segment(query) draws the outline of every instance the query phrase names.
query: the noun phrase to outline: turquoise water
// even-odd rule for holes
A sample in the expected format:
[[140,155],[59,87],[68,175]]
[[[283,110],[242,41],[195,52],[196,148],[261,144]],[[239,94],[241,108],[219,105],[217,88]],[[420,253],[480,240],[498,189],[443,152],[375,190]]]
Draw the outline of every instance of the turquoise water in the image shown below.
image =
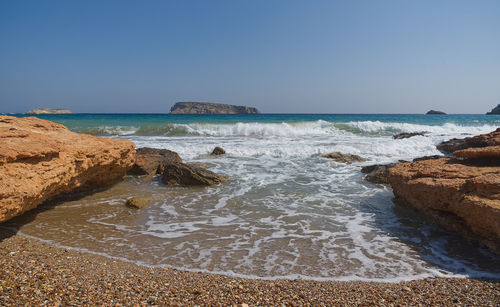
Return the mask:
[[[160,180],[146,181],[131,177],[107,190],[37,213],[33,221],[21,227],[21,232],[63,246],[81,249],[142,264],[260,278],[307,278],[325,280],[373,280],[394,281],[436,276],[500,277],[500,260],[498,256],[449,232],[436,227],[413,211],[393,205],[391,187],[365,182],[360,169],[365,165],[394,162],[429,155],[443,155],[434,146],[444,140],[490,132],[500,126],[500,116],[472,115],[344,114],[182,115],[155,114],[73,114],[37,116],[67,125],[71,130],[133,141],[139,147],[166,148],[177,152],[187,162],[210,163],[212,171],[230,177],[228,182],[217,186],[200,188],[172,187],[163,185]],[[346,164],[322,158],[321,154],[335,151],[361,156],[366,161]],[[131,210],[124,205],[130,196],[152,196],[153,204],[145,210]],[[394,133],[427,131],[425,135],[399,140],[391,138]],[[215,146],[223,147],[227,154],[217,157],[208,156]]]

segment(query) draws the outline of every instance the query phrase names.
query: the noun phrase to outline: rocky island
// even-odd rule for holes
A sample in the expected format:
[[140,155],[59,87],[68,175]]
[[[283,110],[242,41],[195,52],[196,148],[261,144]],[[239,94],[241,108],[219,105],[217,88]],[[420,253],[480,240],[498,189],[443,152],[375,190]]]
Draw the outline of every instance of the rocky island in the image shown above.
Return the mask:
[[425,114],[428,115],[446,115],[446,113],[442,111],[432,110],[429,111]]
[[177,102],[171,109],[171,114],[259,114],[260,112],[255,107],[240,106],[225,104],[202,102]]
[[27,112],[26,114],[71,114],[72,112],[68,109],[59,109],[43,108],[39,108],[37,109],[33,109]]
[[496,115],[500,114],[500,104],[498,104],[494,109],[493,107],[492,111],[485,113],[488,115]]

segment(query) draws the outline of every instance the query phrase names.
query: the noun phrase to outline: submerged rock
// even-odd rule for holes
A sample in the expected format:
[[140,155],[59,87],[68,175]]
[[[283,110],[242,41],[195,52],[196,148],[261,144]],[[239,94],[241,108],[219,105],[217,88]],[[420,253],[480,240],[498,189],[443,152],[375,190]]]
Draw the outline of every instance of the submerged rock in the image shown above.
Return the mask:
[[59,194],[107,186],[120,180],[134,163],[135,157],[134,145],[131,141],[109,139],[71,132],[65,126],[45,120],[32,117],[20,118],[8,116],[0,116],[0,223],[36,207],[46,200]]
[[500,145],[500,127],[494,131],[489,133],[467,138],[461,139],[456,139],[456,138],[443,142],[436,146],[438,150],[448,153],[452,153],[458,150],[461,150],[469,148],[476,148],[483,147]]
[[425,131],[422,131],[420,132],[402,133],[397,134],[393,135],[393,139],[403,139],[412,137],[417,136],[423,136],[429,132]]
[[[454,155],[463,159],[449,158],[428,159],[397,164],[389,170],[388,181],[393,189],[396,203],[412,206],[422,212],[433,221],[444,228],[454,231],[468,238],[479,241],[500,254],[500,146],[488,146],[479,148],[473,148],[455,151]],[[485,139],[483,135],[471,139]]]
[[183,163],[173,163],[165,166],[162,178],[162,182],[168,185],[196,186],[207,186],[212,185],[219,184],[227,180],[226,176],[222,176],[208,170],[191,165]]
[[366,160],[359,156],[351,154],[346,154],[338,152],[332,152],[330,153],[321,155],[321,157],[332,159],[338,162],[340,162],[349,164],[355,162],[362,162],[366,161]]
[[137,153],[135,162],[132,168],[128,172],[128,174],[133,175],[142,176],[140,175],[152,176],[163,173],[165,165],[173,163],[180,163],[183,161],[180,157],[176,152],[165,149],[157,149],[145,147],[137,149]]
[[387,178],[389,173],[389,169],[397,164],[395,163],[391,163],[389,164],[378,164],[374,165],[366,166],[361,169],[361,172],[367,174],[364,179],[367,181],[378,184],[385,184],[389,183]]
[[152,198],[150,197],[135,197],[131,198],[126,201],[126,205],[132,207],[139,209],[143,209],[147,207],[151,204],[152,200]]
[[218,155],[222,155],[226,153],[224,149],[220,147],[215,147],[211,154],[209,154],[213,156]]

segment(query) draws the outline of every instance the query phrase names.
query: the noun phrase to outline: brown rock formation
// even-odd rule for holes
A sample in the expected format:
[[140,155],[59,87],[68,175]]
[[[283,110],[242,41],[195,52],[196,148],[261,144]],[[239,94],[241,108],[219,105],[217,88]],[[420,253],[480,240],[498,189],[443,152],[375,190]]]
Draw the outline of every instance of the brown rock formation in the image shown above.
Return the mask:
[[135,162],[132,168],[128,172],[128,174],[133,175],[143,175],[152,176],[163,173],[166,165],[173,163],[182,163],[182,159],[180,157],[176,152],[165,149],[157,149],[145,147],[137,149],[137,153]]
[[412,137],[417,136],[423,136],[429,133],[426,131],[421,131],[421,132],[401,133],[393,135],[393,139],[403,139]]
[[361,169],[361,172],[367,174],[364,179],[367,181],[374,183],[381,184],[387,184],[388,182],[389,169],[395,165],[395,163],[390,163],[392,164],[378,164],[374,165],[366,166]]
[[346,154],[338,152],[333,152],[321,155],[321,157],[332,159],[335,161],[349,164],[355,162],[362,162],[366,160],[361,157],[356,155],[350,154]]
[[220,147],[216,146],[210,155],[214,156],[218,155],[222,155],[226,153],[224,149]]
[[[409,205],[419,210],[436,223],[448,229],[456,232],[468,238],[479,241],[500,254],[500,146],[488,146],[490,147],[473,148],[456,151],[453,155],[467,159],[446,158],[422,160],[398,164],[390,169],[388,180],[393,189],[396,203]],[[486,139],[484,135],[472,138],[467,138],[477,145],[474,141]],[[500,132],[499,128],[493,134]]]
[[120,179],[133,164],[135,157],[134,143],[127,141],[96,137],[72,132],[62,125],[33,117],[21,118],[6,116],[0,116],[0,222],[11,218],[36,207],[44,201],[56,195],[72,191],[76,191],[108,185]]
[[260,113],[256,108],[252,107],[231,105],[225,104],[212,103],[202,102],[177,102],[171,109],[171,114],[256,114]]
[[439,150],[450,153],[460,150],[468,148],[475,148],[491,146],[500,145],[500,127],[493,132],[463,139],[453,139],[443,142],[436,146]]
[[182,163],[173,163],[166,166],[163,174],[162,179],[163,183],[170,185],[195,186],[206,186],[210,185],[219,184],[227,180],[225,176],[218,175],[212,172],[205,169],[201,168],[195,166]]

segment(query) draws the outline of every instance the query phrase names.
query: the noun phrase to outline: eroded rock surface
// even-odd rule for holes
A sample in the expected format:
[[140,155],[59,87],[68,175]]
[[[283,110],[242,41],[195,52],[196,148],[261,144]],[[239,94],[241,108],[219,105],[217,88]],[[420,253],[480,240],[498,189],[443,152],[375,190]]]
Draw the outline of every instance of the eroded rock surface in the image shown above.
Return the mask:
[[[479,241],[500,254],[500,146],[487,146],[485,147],[474,147],[453,152],[455,156],[460,158],[447,158],[429,159],[397,164],[389,170],[388,180],[393,189],[396,203],[409,205],[422,212],[432,220],[443,227],[461,234],[468,238]],[[491,136],[497,134],[500,130],[498,129],[487,137],[484,135],[466,139],[468,143],[473,145],[493,143]]]
[[79,191],[109,185],[122,178],[134,162],[135,158],[134,144],[130,141],[109,139],[71,132],[63,125],[32,117],[20,118],[8,116],[0,116],[0,222],[5,221],[37,206],[46,200],[59,194],[74,191]]
[[397,165],[394,163],[390,163],[392,164],[381,164],[366,166],[361,169],[361,172],[367,174],[364,179],[367,181],[374,183],[381,184],[387,184],[388,182],[389,169],[395,165]]
[[429,132],[426,131],[421,131],[421,132],[401,133],[393,135],[393,139],[403,139],[412,137],[417,136],[423,136]]
[[451,153],[456,152],[454,151],[470,148],[476,148],[483,147],[500,145],[500,127],[494,131],[490,133],[462,139],[456,139],[456,138],[443,142],[436,146],[439,150],[444,152]]
[[224,149],[220,147],[216,146],[218,147],[215,147],[213,151],[211,153],[212,156],[221,155],[225,154],[226,153]]

